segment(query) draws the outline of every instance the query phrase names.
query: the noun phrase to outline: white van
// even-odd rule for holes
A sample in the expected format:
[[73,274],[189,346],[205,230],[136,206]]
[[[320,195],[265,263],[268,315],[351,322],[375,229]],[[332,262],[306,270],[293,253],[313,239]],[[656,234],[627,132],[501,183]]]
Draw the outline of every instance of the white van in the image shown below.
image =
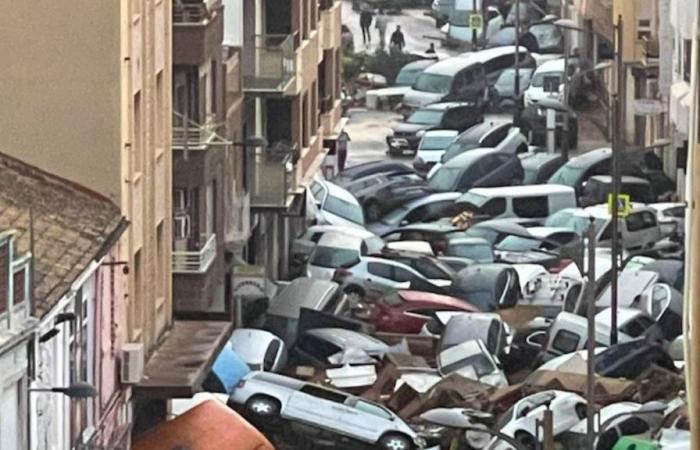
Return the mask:
[[575,190],[571,187],[559,185],[541,184],[543,185],[512,186],[489,188],[473,188],[456,200],[456,204],[472,211],[476,216],[486,216],[490,218],[523,218],[544,220],[552,214],[563,209],[572,207],[576,205]]
[[553,99],[562,100],[562,92],[560,89],[564,79],[565,65],[565,59],[555,59],[541,64],[535,71],[531,79],[529,87],[524,91],[524,103],[526,107],[543,99]]
[[[505,46],[474,52],[469,52],[437,62],[420,74],[409,91],[403,97],[402,106],[409,109],[414,109],[430,104],[445,101],[461,101],[472,102],[478,105],[485,103],[488,99],[488,88],[496,79],[502,70],[514,66],[516,50],[516,46]],[[525,47],[520,46],[519,51],[519,59],[523,67],[534,67],[534,61]]]

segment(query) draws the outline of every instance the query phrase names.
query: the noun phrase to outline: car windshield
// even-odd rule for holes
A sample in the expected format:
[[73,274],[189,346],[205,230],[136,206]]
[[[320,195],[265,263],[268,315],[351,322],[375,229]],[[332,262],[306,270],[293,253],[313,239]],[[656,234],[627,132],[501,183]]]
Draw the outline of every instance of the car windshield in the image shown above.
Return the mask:
[[448,374],[466,368],[473,369],[478,378],[488,375],[494,372],[496,368],[490,359],[482,353],[477,353],[479,354],[472,355],[447,365],[442,368],[443,373]]
[[359,258],[359,252],[356,250],[333,247],[319,246],[315,248],[311,257],[310,258],[310,265],[315,266],[329,268],[337,268],[351,263]]
[[379,236],[374,236],[364,240],[367,248],[367,254],[373,254],[381,252],[385,245],[385,243]]
[[421,141],[419,145],[419,150],[443,150],[451,143],[454,138],[453,136],[425,136]]
[[440,123],[444,112],[442,111],[425,109],[421,109],[416,111],[408,118],[406,122],[411,124],[430,125],[436,125]]
[[563,74],[562,72],[539,72],[535,74],[530,83],[530,86],[540,88],[544,88],[548,91],[556,90],[561,82]]
[[341,199],[335,196],[329,195],[326,200],[323,209],[328,212],[335,215],[355,223],[362,225],[364,224],[364,218],[362,210],[360,206]]
[[461,175],[462,169],[458,167],[448,167],[444,166],[438,169],[428,181],[428,187],[440,191],[446,192],[454,190]]
[[550,178],[548,182],[550,184],[559,184],[569,186],[573,186],[577,185],[580,180],[581,176],[583,172],[583,168],[573,166],[569,165],[564,165],[557,170]]
[[531,26],[528,31],[536,38],[540,51],[556,48],[561,43],[562,33],[558,26],[551,24],[537,24]]
[[402,69],[398,74],[395,81],[395,86],[410,86],[414,84],[417,78],[423,71],[422,69],[416,69],[410,70],[406,69],[406,70]]
[[452,81],[452,77],[445,75],[441,75],[423,72],[417,78],[412,87],[414,90],[423,92],[447,94],[450,90]]
[[[545,226],[550,227],[558,227],[571,229],[582,237],[588,229],[590,222],[590,218],[570,211],[562,210],[548,217],[545,222]],[[593,223],[596,235],[598,234],[609,220],[599,217],[594,219]]]
[[500,242],[497,246],[497,250],[502,251],[522,252],[531,250],[539,248],[541,242],[536,239],[526,238],[518,236],[508,236]]
[[[500,90],[507,90],[511,91],[514,89],[515,75],[515,69],[506,69],[501,73],[496,82],[494,86]],[[520,69],[520,86],[519,86],[521,90],[526,89],[529,82],[531,71],[527,69]]]
[[485,244],[480,244],[476,245],[472,244],[458,244],[454,246],[450,246],[449,251],[450,254],[456,256],[471,259],[477,261],[484,261],[493,262],[493,253],[491,247]]
[[382,222],[386,224],[395,224],[399,223],[408,212],[410,210],[406,207],[402,207],[393,210],[381,219]]

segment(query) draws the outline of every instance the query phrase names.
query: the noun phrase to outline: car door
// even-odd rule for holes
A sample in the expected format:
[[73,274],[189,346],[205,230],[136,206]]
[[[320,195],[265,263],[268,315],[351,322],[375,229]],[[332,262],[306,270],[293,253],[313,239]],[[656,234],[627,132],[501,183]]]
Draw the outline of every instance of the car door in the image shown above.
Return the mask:
[[404,287],[408,287],[408,283],[403,283],[395,280],[394,269],[393,265],[388,261],[374,261],[369,263],[368,261],[366,279],[371,282],[395,288]]
[[343,422],[347,408],[344,404],[348,400],[348,395],[335,391],[327,390],[318,385],[306,384],[291,395],[286,405],[283,409],[283,414],[286,418],[299,421],[344,434],[347,434],[348,429]]
[[393,415],[387,410],[380,406],[358,398],[350,397],[346,403],[347,409],[345,409],[342,418],[344,422],[352,432],[362,440],[367,442],[374,443],[383,435],[385,431],[392,428]]
[[632,212],[625,218],[624,223],[623,235],[624,247],[633,250],[653,246],[661,237],[660,229],[658,225],[656,216],[649,211]]

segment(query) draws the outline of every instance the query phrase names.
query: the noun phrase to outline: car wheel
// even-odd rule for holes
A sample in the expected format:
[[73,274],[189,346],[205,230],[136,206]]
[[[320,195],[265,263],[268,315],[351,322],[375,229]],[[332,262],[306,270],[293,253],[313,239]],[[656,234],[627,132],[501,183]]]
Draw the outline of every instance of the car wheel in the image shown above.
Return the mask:
[[379,447],[383,450],[409,450],[413,449],[413,444],[409,438],[403,435],[397,434],[388,434],[379,439]]
[[535,450],[536,446],[536,442],[534,437],[529,433],[524,431],[520,431],[515,433],[515,440],[522,445],[524,449],[531,450]]
[[356,304],[360,303],[363,299],[365,295],[364,291],[361,287],[357,286],[348,286],[344,291],[347,297],[350,304]]
[[281,408],[279,402],[273,398],[262,396],[257,396],[248,400],[246,404],[246,411],[253,416],[262,417],[273,417],[278,416]]
[[365,218],[368,223],[374,222],[378,221],[381,217],[381,209],[377,201],[370,201],[365,207]]

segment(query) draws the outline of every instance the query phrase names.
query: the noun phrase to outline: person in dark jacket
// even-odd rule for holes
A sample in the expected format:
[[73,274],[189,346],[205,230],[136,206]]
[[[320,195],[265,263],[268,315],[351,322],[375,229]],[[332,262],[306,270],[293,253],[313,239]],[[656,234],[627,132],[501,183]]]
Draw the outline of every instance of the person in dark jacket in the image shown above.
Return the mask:
[[371,11],[364,9],[360,14],[360,24],[362,31],[363,40],[363,44],[371,43],[370,27],[373,20],[373,16]]
[[392,34],[390,40],[390,46],[392,50],[397,50],[402,53],[404,46],[405,48],[405,43],[404,36],[399,25],[397,25],[396,30]]

